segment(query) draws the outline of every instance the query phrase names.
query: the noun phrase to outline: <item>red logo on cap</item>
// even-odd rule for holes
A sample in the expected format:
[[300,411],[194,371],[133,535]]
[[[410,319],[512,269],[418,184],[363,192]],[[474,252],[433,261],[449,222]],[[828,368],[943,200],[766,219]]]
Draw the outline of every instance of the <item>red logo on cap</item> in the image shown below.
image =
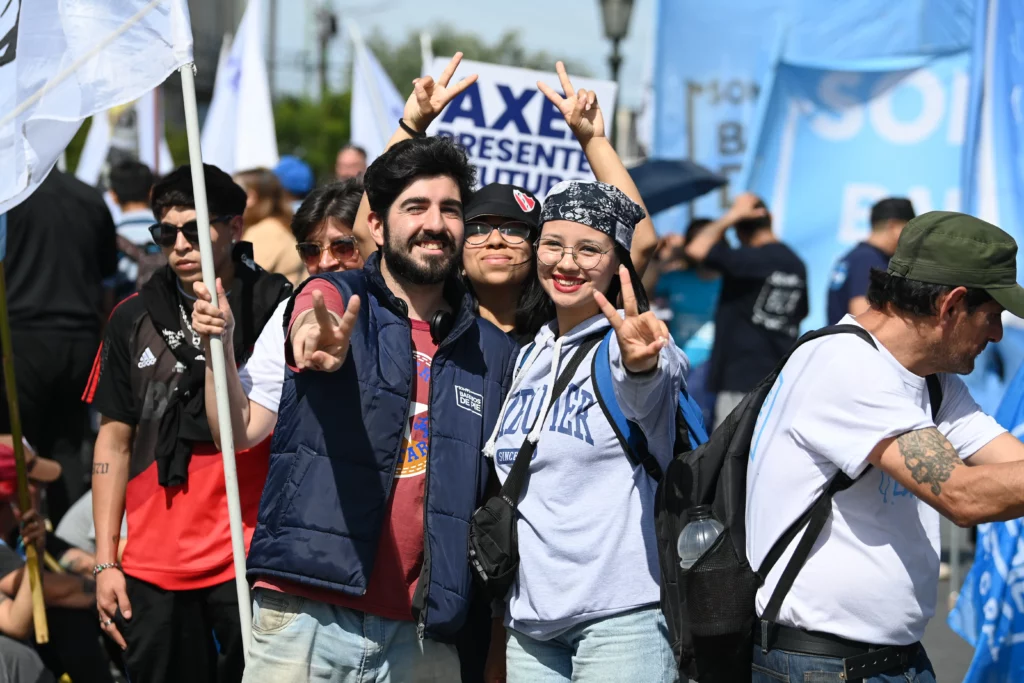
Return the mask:
[[523,211],[528,213],[534,209],[536,205],[536,200],[517,189],[513,189],[513,194],[516,201]]

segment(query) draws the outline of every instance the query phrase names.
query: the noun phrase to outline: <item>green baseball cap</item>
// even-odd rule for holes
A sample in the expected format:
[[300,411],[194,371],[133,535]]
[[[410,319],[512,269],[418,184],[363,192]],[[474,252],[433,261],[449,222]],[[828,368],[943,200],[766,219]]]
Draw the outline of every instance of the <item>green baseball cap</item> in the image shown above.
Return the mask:
[[955,212],[933,211],[918,216],[907,223],[901,234],[896,250],[889,263],[888,273],[916,281],[955,287],[961,286],[984,290],[1005,308],[1018,317],[1024,317],[1024,289],[1016,282],[1017,244],[1011,236],[996,226],[969,215]]

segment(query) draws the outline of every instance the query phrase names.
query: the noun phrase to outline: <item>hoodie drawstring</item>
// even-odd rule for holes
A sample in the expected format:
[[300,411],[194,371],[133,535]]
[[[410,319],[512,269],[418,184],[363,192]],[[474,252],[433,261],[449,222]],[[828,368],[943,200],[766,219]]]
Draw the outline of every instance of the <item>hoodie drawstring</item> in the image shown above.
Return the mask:
[[484,457],[493,458],[495,453],[495,444],[505,413],[508,408],[509,404],[523,380],[534,363],[540,357],[542,349],[534,345],[534,351],[516,371],[514,375],[512,385],[499,412],[497,421],[491,434],[484,447],[483,451]]
[[555,343],[553,353],[551,368],[548,379],[547,385],[549,389],[543,405],[528,436],[528,440],[535,445],[538,442],[544,421],[552,403],[560,362],[561,348],[564,337],[560,337]]

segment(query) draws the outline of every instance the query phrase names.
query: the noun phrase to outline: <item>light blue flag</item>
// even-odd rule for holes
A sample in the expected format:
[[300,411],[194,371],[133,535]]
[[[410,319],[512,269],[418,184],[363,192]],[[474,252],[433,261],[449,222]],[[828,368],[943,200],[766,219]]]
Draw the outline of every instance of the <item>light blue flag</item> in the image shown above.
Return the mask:
[[[949,626],[975,648],[975,655],[963,683],[1001,683],[1024,680],[1024,519],[1009,522],[985,524],[978,527],[978,543],[974,563],[959,592],[958,601],[948,620]],[[1021,367],[1009,386],[995,418],[1019,439],[1024,433],[1024,367]]]

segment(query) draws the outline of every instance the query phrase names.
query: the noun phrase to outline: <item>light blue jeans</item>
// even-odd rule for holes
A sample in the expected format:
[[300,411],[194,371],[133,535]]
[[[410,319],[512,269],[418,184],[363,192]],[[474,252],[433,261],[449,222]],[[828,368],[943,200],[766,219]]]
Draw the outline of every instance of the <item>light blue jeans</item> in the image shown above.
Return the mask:
[[398,621],[266,589],[257,589],[254,595],[252,644],[242,683],[304,683],[308,681],[332,683],[460,683],[459,659],[454,646],[418,638],[415,622]]
[[583,623],[550,640],[540,641],[508,628],[506,652],[507,683],[675,683],[678,679],[677,668],[669,642],[666,622],[660,609],[656,607],[636,610],[605,618]]

